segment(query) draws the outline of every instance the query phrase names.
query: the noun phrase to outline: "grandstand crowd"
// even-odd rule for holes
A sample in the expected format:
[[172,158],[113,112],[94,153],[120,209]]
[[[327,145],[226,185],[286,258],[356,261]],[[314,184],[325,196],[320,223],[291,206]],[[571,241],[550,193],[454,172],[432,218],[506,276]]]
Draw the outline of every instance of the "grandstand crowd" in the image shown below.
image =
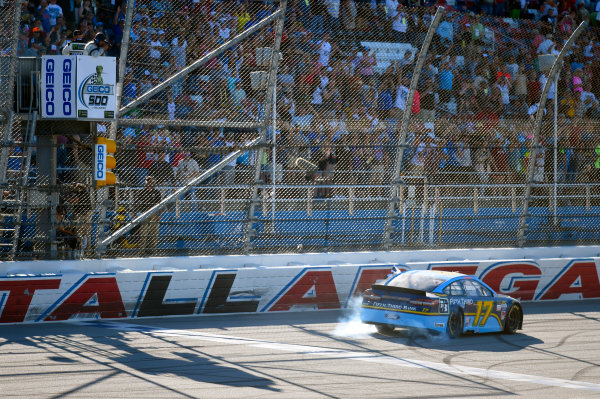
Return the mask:
[[[412,108],[413,116],[403,163],[405,170],[439,181],[440,172],[454,173],[466,183],[505,183],[521,181],[528,159],[533,119],[547,73],[539,55],[557,54],[581,20],[591,24],[568,56],[557,85],[551,87],[546,112],[547,124],[553,120],[555,95],[558,101],[559,149],[559,180],[565,182],[598,180],[600,149],[596,121],[600,113],[600,44],[595,26],[600,15],[600,1],[472,0],[405,1],[289,0],[282,45],[283,60],[277,80],[278,163],[293,170],[298,155],[317,164],[321,177],[337,170],[372,172],[364,180],[351,174],[354,183],[383,183],[383,171],[391,170],[397,148],[399,120],[403,112],[416,58],[437,6],[445,7],[448,12],[437,30],[420,78]],[[164,126],[130,126],[119,128],[119,139],[124,150],[118,163],[132,169],[122,175],[132,184],[143,185],[149,170],[168,163],[174,170],[158,177],[158,185],[179,184],[191,176],[180,165],[190,147],[206,149],[189,154],[199,170],[212,166],[231,150],[249,141],[253,134],[220,129],[169,127],[169,121],[187,119],[255,120],[261,116],[264,91],[252,89],[249,72],[258,70],[254,50],[274,35],[269,26],[241,45],[210,61],[178,85],[131,111],[129,117],[165,119]],[[128,103],[227,40],[273,12],[278,5],[268,2],[231,2],[207,0],[138,0],[132,24],[123,102]],[[125,18],[125,2],[118,0],[40,0],[24,2],[18,50],[20,56],[58,55],[77,29],[88,42],[101,32],[111,41],[107,54],[119,57]],[[549,125],[543,129],[543,149],[537,153],[535,180],[548,182],[552,167],[552,130]],[[412,48],[381,69],[377,53],[364,42],[405,43]],[[79,159],[70,146],[64,146],[63,165],[77,167]],[[228,168],[243,168],[257,161],[249,153]]]

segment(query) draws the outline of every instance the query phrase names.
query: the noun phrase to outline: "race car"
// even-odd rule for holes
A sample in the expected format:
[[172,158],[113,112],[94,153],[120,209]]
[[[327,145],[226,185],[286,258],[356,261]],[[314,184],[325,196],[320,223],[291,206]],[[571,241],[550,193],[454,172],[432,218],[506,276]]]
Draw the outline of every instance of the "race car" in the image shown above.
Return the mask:
[[523,308],[518,300],[508,296],[498,294],[478,278],[454,272],[427,270],[411,270],[389,276],[385,281],[374,284],[362,294],[361,319],[363,323],[375,325],[380,333],[389,334],[397,327],[422,329],[442,333],[447,333],[449,337],[456,338],[467,332],[479,333],[496,332],[514,333],[522,328]]

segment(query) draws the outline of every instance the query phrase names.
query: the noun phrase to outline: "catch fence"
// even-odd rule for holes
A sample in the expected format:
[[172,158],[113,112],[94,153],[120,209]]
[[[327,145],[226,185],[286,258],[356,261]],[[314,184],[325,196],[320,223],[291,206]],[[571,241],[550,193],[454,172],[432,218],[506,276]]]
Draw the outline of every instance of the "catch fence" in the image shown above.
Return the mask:
[[[584,26],[567,51],[556,78],[550,75],[552,65],[578,25],[564,21],[500,18],[426,7],[416,8],[360,2],[313,2],[310,14],[301,3],[217,2],[211,8],[200,2],[176,9],[146,0],[137,0],[135,8],[124,13],[126,26],[132,25],[122,75],[121,111],[115,124],[98,123],[96,135],[117,138],[117,185],[96,189],[91,182],[91,151],[95,136],[60,135],[57,144],[57,184],[39,182],[33,159],[23,184],[7,183],[6,196],[23,186],[24,208],[5,219],[5,226],[21,219],[17,240],[11,235],[4,243],[15,242],[15,250],[5,252],[8,259],[49,257],[47,237],[37,222],[48,206],[45,198],[55,198],[51,227],[57,231],[53,243],[58,257],[111,257],[257,253],[576,244],[597,243],[600,236],[600,136],[598,131],[600,68],[596,26]],[[542,111],[538,109],[544,86],[547,80],[553,83]],[[26,147],[5,140],[6,150],[14,154]],[[22,164],[9,165],[7,171],[22,171]],[[37,119],[19,115],[25,125]]]

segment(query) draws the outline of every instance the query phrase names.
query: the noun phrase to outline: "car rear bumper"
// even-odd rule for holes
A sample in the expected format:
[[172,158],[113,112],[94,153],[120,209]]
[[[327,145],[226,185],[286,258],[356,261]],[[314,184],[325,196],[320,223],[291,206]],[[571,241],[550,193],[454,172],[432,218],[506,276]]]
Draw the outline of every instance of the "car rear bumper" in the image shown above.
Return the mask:
[[374,324],[391,325],[399,327],[412,328],[420,328],[440,331],[442,332],[446,330],[446,325],[448,318],[447,314],[440,315],[436,314],[432,315],[418,314],[388,309],[377,309],[362,306],[361,311],[361,320],[363,323]]

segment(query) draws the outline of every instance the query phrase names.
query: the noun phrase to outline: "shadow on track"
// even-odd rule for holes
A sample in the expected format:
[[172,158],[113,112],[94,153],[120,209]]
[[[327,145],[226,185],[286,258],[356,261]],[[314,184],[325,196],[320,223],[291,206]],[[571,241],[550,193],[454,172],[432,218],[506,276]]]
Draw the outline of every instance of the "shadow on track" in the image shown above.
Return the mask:
[[373,333],[371,337],[408,346],[422,347],[424,348],[458,352],[463,351],[496,352],[508,352],[517,351],[529,346],[543,344],[542,340],[523,333],[512,334],[508,335],[504,334],[507,340],[517,343],[517,345],[498,340],[498,336],[502,336],[502,333],[470,334],[466,334],[459,338],[451,339],[443,334],[435,335],[426,331],[416,330],[398,329],[389,334]]
[[[76,325],[69,325],[69,334],[64,333],[65,324],[56,322],[48,331],[32,330],[27,326],[17,326],[11,332],[17,334],[4,334],[0,331],[0,344],[16,344],[24,347],[32,347],[39,351],[49,353],[47,359],[58,364],[79,363],[95,363],[113,371],[112,375],[124,374],[153,385],[158,389],[163,389],[178,397],[193,397],[174,387],[161,383],[164,379],[154,377],[169,376],[180,377],[199,382],[234,387],[250,387],[260,389],[266,392],[279,392],[273,380],[257,373],[249,373],[237,367],[229,366],[222,359],[202,353],[197,348],[172,343],[146,333],[146,342],[142,348],[135,347],[133,338],[127,332],[108,329],[98,330]],[[100,381],[92,381],[60,393],[57,397],[80,392]],[[52,327],[63,327],[61,331],[54,335]],[[11,378],[18,378],[19,374],[10,374]],[[148,345],[147,339],[157,339]]]

